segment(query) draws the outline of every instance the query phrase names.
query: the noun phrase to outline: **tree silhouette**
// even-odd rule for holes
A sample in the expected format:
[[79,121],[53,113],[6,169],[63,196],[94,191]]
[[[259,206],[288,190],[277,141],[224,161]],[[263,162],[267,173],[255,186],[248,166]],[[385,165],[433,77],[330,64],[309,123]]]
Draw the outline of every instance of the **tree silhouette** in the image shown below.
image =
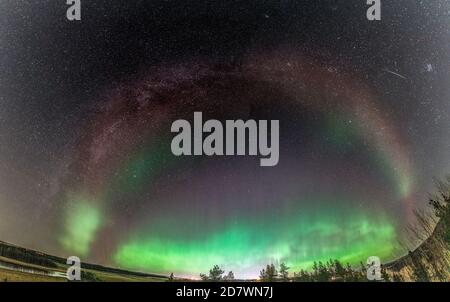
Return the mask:
[[313,282],[312,276],[306,271],[302,269],[299,273],[294,273],[294,280],[298,282]]
[[289,269],[290,269],[284,262],[280,264],[279,276],[281,280],[281,281],[285,282],[289,281]]
[[235,277],[234,278],[234,273],[231,271],[229,271],[227,275],[223,277],[223,280],[226,281],[234,281]]
[[268,282],[272,282],[276,281],[277,273],[277,271],[274,264],[269,264],[271,265],[267,265],[265,269],[261,270],[260,275],[260,277],[261,281]]
[[224,270],[221,269],[220,266],[216,265],[209,271],[209,275],[201,274],[200,275],[201,279],[204,281],[221,281],[223,278]]
[[349,263],[345,266],[337,260],[330,260],[325,263],[321,262],[315,262],[310,272],[306,271],[303,269],[298,272],[299,273],[294,273],[294,277],[293,280],[297,282],[362,282],[367,281],[366,274],[362,269],[360,270],[353,269]]

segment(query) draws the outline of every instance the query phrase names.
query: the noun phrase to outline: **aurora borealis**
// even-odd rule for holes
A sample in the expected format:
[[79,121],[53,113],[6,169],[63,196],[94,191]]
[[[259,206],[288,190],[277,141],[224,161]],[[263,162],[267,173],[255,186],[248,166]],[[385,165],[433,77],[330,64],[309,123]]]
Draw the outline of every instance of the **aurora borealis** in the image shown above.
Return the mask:
[[[406,167],[408,154],[399,146],[386,150],[387,139],[395,140],[394,129],[384,123],[381,128],[387,133],[375,133],[371,123],[362,120],[365,114],[380,124],[384,122],[371,111],[359,110],[360,104],[351,103],[355,95],[335,86],[321,92],[308,89],[290,91],[291,86],[308,80],[307,87],[318,87],[313,72],[320,72],[320,67],[305,68],[297,57],[285,57],[292,65],[288,68],[279,68],[280,64],[266,59],[264,78],[259,73],[259,64],[244,65],[239,72],[222,72],[200,65],[161,68],[168,76],[159,70],[151,71],[153,77],[126,87],[106,103],[112,104],[101,112],[90,133],[77,161],[81,165],[71,173],[84,176],[82,193],[89,197],[67,197],[72,202],[82,206],[71,211],[64,223],[68,231],[63,242],[66,248],[73,250],[72,242],[80,242],[77,252],[88,256],[91,242],[107,224],[126,223],[130,229],[127,240],[115,238],[116,233],[108,235],[109,243],[116,247],[112,260],[121,266],[136,269],[152,269],[158,272],[176,271],[182,274],[205,271],[215,263],[225,265],[245,277],[254,277],[255,269],[267,263],[284,261],[297,269],[310,267],[315,259],[324,261],[335,257],[355,264],[373,253],[388,258],[396,248],[395,219],[382,211],[373,217],[372,198],[388,198],[400,208],[408,208],[412,175]],[[207,107],[211,101],[221,109],[232,97],[248,101],[237,105],[236,112],[239,117],[273,115],[264,111],[278,106],[277,95],[284,95],[285,109],[276,114],[284,125],[282,133],[282,153],[284,164],[270,169],[255,168],[249,158],[176,158],[169,151],[169,142],[164,135],[168,128],[167,122],[184,116],[191,106],[215,117],[223,115],[218,109]],[[362,172],[358,166],[365,163],[376,171],[372,181],[387,179],[387,187],[367,196],[357,188],[347,192],[349,186],[333,184],[318,191],[304,184],[305,171],[315,171],[306,162],[297,160],[295,156],[309,157],[307,146],[293,139],[307,137],[311,142],[312,150],[338,150],[338,154],[327,154],[328,166],[351,171],[344,181],[355,181],[353,175]],[[347,101],[341,112],[331,119],[326,106],[334,106],[333,93]],[[299,135],[297,131],[304,131],[303,125],[313,115],[323,127]],[[349,81],[344,77],[324,74],[320,75],[321,81]],[[111,216],[112,222],[99,222],[98,207]],[[367,154],[358,160],[343,160],[356,151]],[[244,82],[239,90],[228,89],[223,83]],[[308,181],[320,182],[327,175],[307,175]],[[276,83],[271,83],[271,73],[277,73]],[[294,117],[303,116],[302,121],[299,125]],[[178,96],[178,88],[183,86],[183,95]],[[329,104],[318,104],[326,98]],[[197,78],[190,75],[192,69]],[[226,91],[233,91],[229,97]]]
[[[356,265],[373,255],[388,262],[406,252],[401,245],[407,225],[414,224],[413,210],[423,206],[434,179],[450,172],[450,66],[449,1],[421,4],[404,1],[386,3],[380,24],[366,23],[364,1],[318,1],[313,6],[292,1],[240,2],[234,6],[207,4],[201,1],[183,5],[140,1],[128,6],[124,1],[91,1],[84,9],[83,20],[78,26],[57,19],[65,4],[16,4],[11,1],[0,2],[0,7],[9,13],[6,26],[0,26],[1,56],[0,91],[0,239],[62,256],[75,255],[86,261],[146,272],[196,277],[217,263],[240,278],[255,278],[266,264],[284,262],[295,271],[310,268],[314,261],[340,260]],[[192,120],[193,112],[202,112],[206,119],[280,120],[280,161],[276,167],[259,167],[258,158],[244,156],[220,157],[176,157],[170,152],[172,122],[178,119]],[[36,11],[47,18],[34,19],[31,11]],[[35,27],[19,26],[29,22]]]

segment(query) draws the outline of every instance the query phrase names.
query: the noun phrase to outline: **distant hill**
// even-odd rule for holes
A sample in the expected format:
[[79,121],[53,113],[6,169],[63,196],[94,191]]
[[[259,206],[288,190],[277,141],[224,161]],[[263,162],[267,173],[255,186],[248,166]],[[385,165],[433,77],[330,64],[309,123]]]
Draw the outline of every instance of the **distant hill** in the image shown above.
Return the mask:
[[[47,281],[53,281],[54,276],[63,276],[67,268],[66,259],[25,248],[1,241],[0,242],[0,281],[8,281],[1,275],[11,275],[11,270],[20,272],[24,274],[53,277]],[[89,271],[90,276],[94,276],[95,280],[88,281],[167,281],[168,277],[162,275],[131,271],[94,264],[86,263],[81,263],[82,271]],[[23,276],[22,281],[34,281],[32,277],[28,280],[26,276]]]

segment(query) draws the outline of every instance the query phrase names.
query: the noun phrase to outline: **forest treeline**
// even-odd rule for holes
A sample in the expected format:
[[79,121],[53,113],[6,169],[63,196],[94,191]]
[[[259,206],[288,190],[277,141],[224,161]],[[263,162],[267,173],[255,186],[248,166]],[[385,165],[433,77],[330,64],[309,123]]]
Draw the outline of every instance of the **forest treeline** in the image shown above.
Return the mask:
[[[314,263],[311,270],[301,270],[298,272],[293,272],[291,275],[290,269],[285,263],[281,263],[279,267],[277,267],[273,264],[269,264],[261,270],[258,280],[264,282],[363,282],[368,281],[367,274],[367,268],[361,263],[361,268],[357,269],[353,268],[350,264],[343,265],[339,260],[330,260],[324,263],[319,261]],[[201,274],[200,277],[202,281],[208,281],[212,282],[221,281],[236,281],[233,272],[231,271],[226,274],[224,270],[216,264],[209,272],[208,274]],[[399,274],[395,274],[393,280],[387,272],[385,268],[381,266],[381,276],[383,280],[387,282],[394,281],[403,281]]]

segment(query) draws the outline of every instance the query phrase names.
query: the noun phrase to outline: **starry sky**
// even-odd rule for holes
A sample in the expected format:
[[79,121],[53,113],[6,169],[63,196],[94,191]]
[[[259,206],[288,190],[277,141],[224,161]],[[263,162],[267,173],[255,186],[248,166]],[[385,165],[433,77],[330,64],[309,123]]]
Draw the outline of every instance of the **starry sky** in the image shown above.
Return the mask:
[[[217,264],[243,278],[257,277],[261,268],[268,263],[286,262],[294,271],[311,267],[313,262],[333,258],[356,264],[374,255],[388,262],[405,252],[401,245],[407,225],[414,224],[413,210],[424,206],[434,181],[450,172],[450,1],[382,1],[382,21],[370,22],[366,19],[366,0],[274,1],[144,1],[82,0],[82,22],[67,22],[65,1],[28,1],[0,0],[0,240],[62,256],[77,255],[84,261],[143,271],[193,277]],[[194,111],[202,111],[205,119],[280,120],[280,161],[277,167],[260,167],[258,157],[174,157],[170,151],[171,123],[180,118],[192,120]]]

